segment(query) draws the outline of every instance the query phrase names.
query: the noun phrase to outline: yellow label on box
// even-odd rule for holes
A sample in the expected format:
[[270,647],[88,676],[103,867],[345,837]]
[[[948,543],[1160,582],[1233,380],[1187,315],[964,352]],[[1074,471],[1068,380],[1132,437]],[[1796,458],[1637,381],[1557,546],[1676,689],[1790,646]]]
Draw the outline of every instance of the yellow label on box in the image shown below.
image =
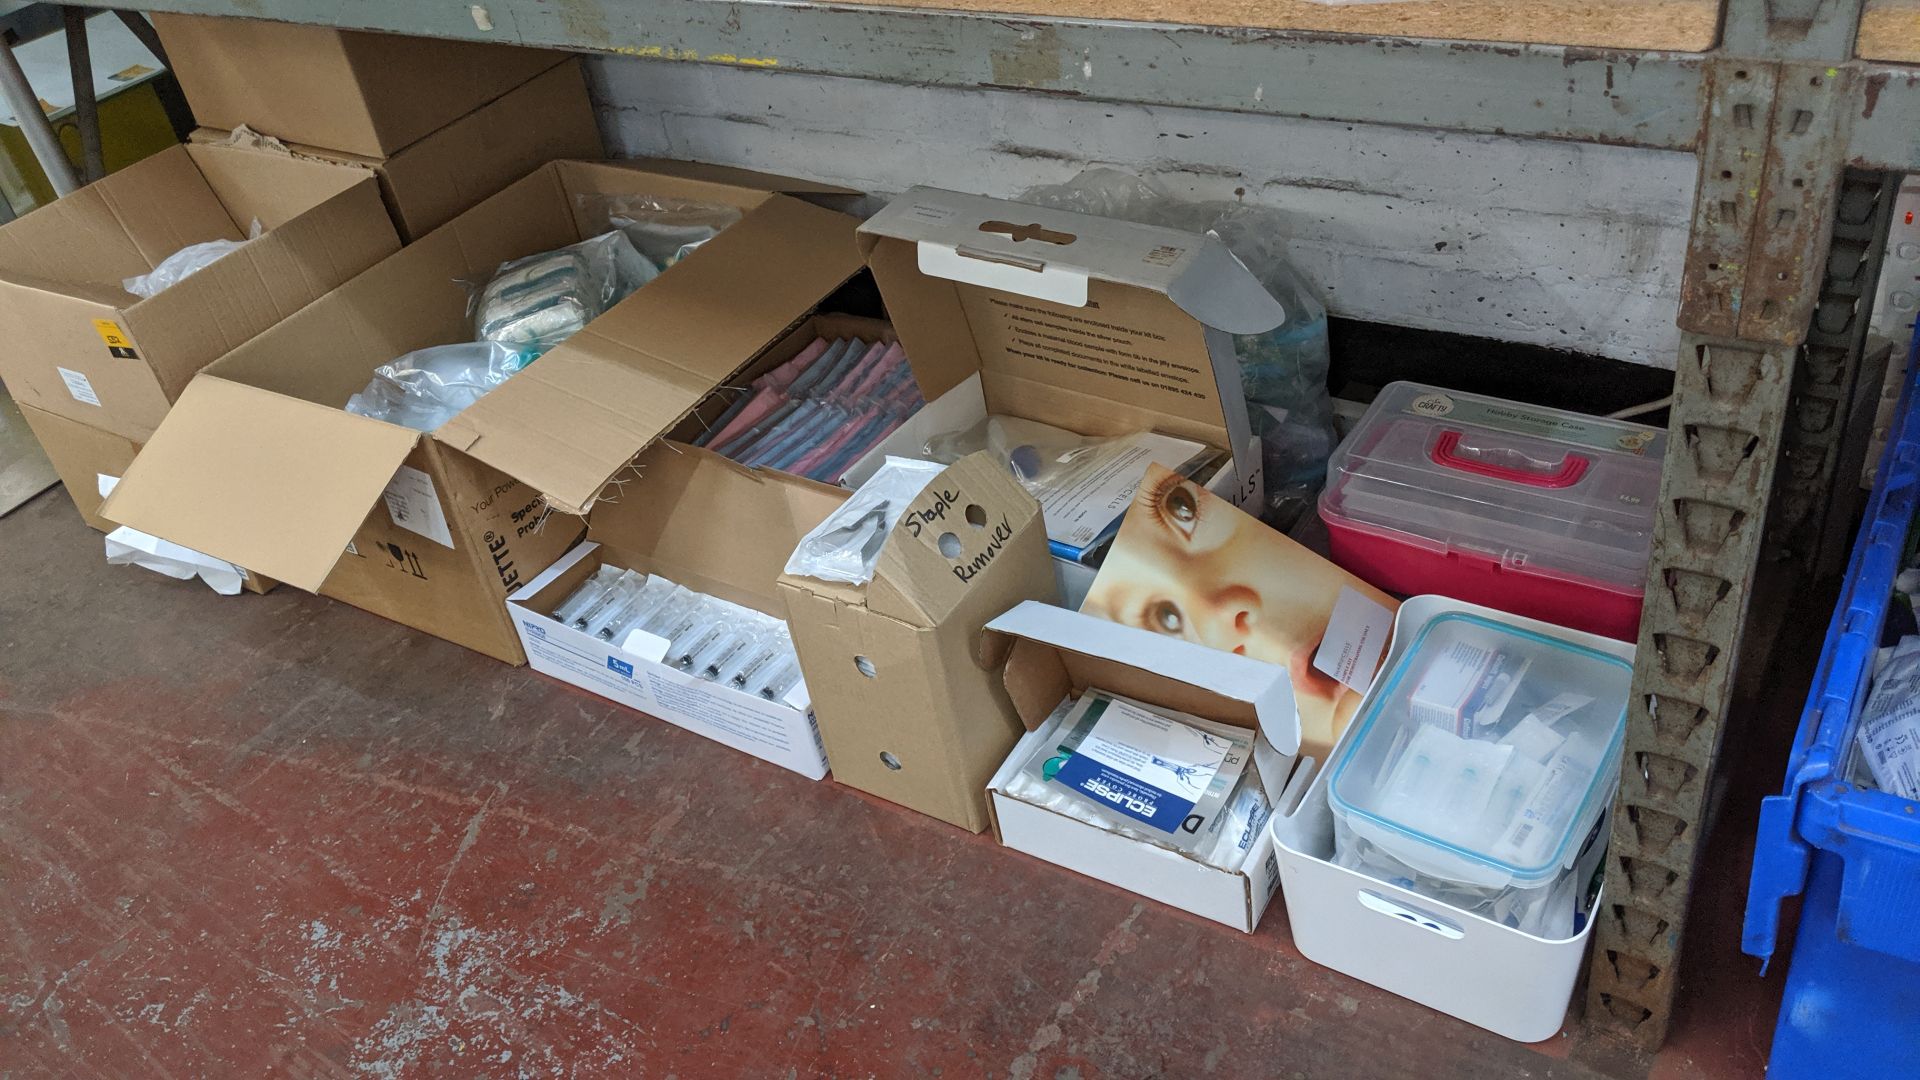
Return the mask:
[[93,327],[107,347],[110,354],[117,358],[128,359],[136,359],[137,355],[134,350],[131,342],[122,329],[113,320],[97,319],[92,321]]
[[110,320],[98,319],[91,323],[103,341],[110,348],[120,347],[131,348],[131,343],[117,323]]
[[153,73],[156,69],[147,65],[136,63],[109,76],[110,80],[118,82],[128,82],[146,75]]

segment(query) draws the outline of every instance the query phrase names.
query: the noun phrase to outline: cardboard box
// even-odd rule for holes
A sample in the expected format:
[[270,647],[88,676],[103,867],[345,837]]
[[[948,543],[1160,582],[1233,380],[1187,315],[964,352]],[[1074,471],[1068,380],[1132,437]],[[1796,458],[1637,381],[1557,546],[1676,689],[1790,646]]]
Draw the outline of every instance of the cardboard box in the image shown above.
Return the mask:
[[1039,505],[990,454],[980,452],[944,470],[907,508],[879,553],[872,581],[862,587],[785,574],[778,582],[833,772],[840,781],[977,833],[989,825],[984,786],[1021,734],[1021,723],[1000,676],[1001,654],[984,630],[987,620],[1024,600],[1055,598],[1056,586]]
[[887,454],[916,453],[931,436],[962,430],[991,413],[1023,417],[1095,437],[1154,430],[1231,452],[1239,481],[1238,506],[1259,501],[1262,458],[1250,429],[1233,335],[1265,332],[1284,322],[1284,309],[1222,243],[1211,237],[929,188],[913,188],[862,225],[859,240],[928,405],[893,434],[868,461],[869,469]]
[[[1297,947],[1308,959],[1517,1041],[1538,1042],[1560,1031],[1593,928],[1591,917],[1578,934],[1559,940],[1539,938],[1334,863],[1334,817],[1328,800],[1329,768],[1307,757],[1300,764],[1269,823],[1284,885],[1289,925]],[[1471,613],[1547,637],[1568,641],[1631,662],[1634,646],[1435,595],[1407,599],[1397,612],[1392,646],[1380,671],[1391,672],[1430,620],[1451,612]],[[1329,756],[1336,761],[1363,725],[1350,725]],[[1598,895],[1586,910],[1605,910]],[[1378,692],[1390,682],[1383,677],[1373,684]]]
[[83,519],[89,527],[102,532],[111,532],[117,525],[98,514],[102,499],[98,491],[98,476],[122,477],[139,450],[139,443],[131,439],[23,404],[19,410],[50,461]]
[[[361,607],[513,663],[525,659],[504,598],[575,545],[584,526],[578,519],[635,455],[859,269],[851,219],[777,192],[784,181],[742,171],[667,163],[561,162],[544,166],[255,339],[195,379],[102,512],[110,519]],[[744,217],[431,435],[346,413],[341,407],[377,367],[413,349],[473,339],[465,281],[485,281],[501,262],[573,243],[600,227],[581,218],[576,195],[646,192],[731,203]]]
[[[663,576],[681,585],[784,619],[784,608],[773,584],[798,541],[846,498],[846,491],[775,473],[751,470],[714,455],[661,442],[635,461],[638,478],[625,483],[620,498],[601,503],[590,517],[588,539],[506,599],[532,668],[816,780],[827,774],[828,762],[803,682],[781,703],[702,679],[553,620],[548,615],[603,563]],[[749,518],[741,508],[758,508]]]
[[[20,412],[48,457],[87,526],[104,533],[111,533],[119,526],[100,515],[103,482],[109,483],[122,477],[140,449],[139,442],[25,405]],[[255,594],[269,592],[278,582],[252,573],[244,573],[242,587]]]
[[1287,780],[1300,736],[1291,683],[1283,668],[1048,605],[1029,602],[1009,611],[987,624],[992,634],[1012,640],[1003,678],[1026,732],[988,783],[996,835],[1003,845],[1249,933],[1256,929],[1281,877],[1269,832],[1261,828],[1238,871],[1224,870],[1183,853],[1136,840],[1009,795],[1008,787],[1040,745],[1037,729],[1064,697],[1095,687],[1142,702],[1255,731],[1255,763],[1270,799],[1278,796]]
[[570,59],[389,156],[362,156],[304,144],[288,144],[265,135],[209,129],[194,132],[193,141],[211,143],[235,142],[269,151],[370,169],[379,180],[383,197],[403,242],[412,242],[546,162],[563,159],[597,159],[603,156],[603,146],[581,63]]
[[225,17],[195,16],[156,12],[151,16],[181,87],[199,125],[230,130],[243,125],[283,140],[369,156],[383,156],[404,148],[560,63],[567,55],[557,51],[366,32]]
[[[147,438],[197,371],[396,250],[399,244],[374,180],[362,170],[316,162],[274,158],[231,148],[186,145],[163,151],[0,228],[0,322],[10,328],[9,348],[0,352],[0,371],[16,401],[139,441]],[[147,272],[185,246],[216,239],[244,240],[254,219],[267,231],[245,247],[147,300],[123,291],[120,281]]]

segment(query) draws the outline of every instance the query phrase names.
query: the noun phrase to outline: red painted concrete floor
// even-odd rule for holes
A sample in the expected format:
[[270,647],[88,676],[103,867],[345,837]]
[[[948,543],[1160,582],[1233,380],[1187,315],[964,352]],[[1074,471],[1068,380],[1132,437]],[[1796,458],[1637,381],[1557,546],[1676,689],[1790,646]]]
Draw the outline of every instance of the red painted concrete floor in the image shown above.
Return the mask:
[[[1118,891],[833,784],[810,782],[573,689],[293,589],[235,598],[101,561],[99,542],[57,490],[0,521],[0,747],[0,1076],[208,1076],[1143,1077],[1747,1077],[1761,1074],[1780,988],[1736,949],[1752,832],[1750,798],[1733,799],[1709,850],[1676,1033],[1664,1052],[1647,1057],[1570,1019],[1561,1037],[1521,1047],[1307,962],[1293,947],[1280,903],[1251,938]],[[1772,788],[1784,762],[1776,752],[1752,791]]]

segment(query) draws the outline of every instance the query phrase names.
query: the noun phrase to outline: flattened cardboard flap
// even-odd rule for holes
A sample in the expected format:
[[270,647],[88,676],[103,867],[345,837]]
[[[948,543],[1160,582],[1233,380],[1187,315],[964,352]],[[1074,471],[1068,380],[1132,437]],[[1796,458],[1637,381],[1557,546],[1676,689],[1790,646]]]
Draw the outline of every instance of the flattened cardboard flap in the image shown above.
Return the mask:
[[434,437],[527,483],[563,512],[584,514],[608,483],[636,454],[672,428],[727,379],[862,268],[852,237],[856,219],[783,196],[773,197],[442,427]]
[[918,186],[893,201],[859,228],[862,252],[870,252],[881,236],[919,244],[923,272],[1054,302],[1085,306],[1088,277],[1162,293],[1203,324],[1236,334],[1264,333],[1285,321],[1285,309],[1219,240],[1193,233]]
[[960,460],[932,480],[902,514],[876,560],[874,576],[867,590],[867,607],[876,613],[922,626],[933,626],[960,603],[977,577],[991,572],[993,562],[1026,531],[1045,528],[1039,504],[990,452],[981,451]]
[[411,430],[204,374],[192,381],[100,511],[109,519],[312,591],[317,590],[420,436]]
[[[1156,702],[1193,714],[1228,721],[1254,720],[1266,741],[1283,754],[1297,754],[1302,736],[1290,678],[1283,667],[1035,601],[1026,601],[989,622],[986,629],[1017,638],[1005,671],[1006,684],[1027,729],[1035,730],[1068,691],[1080,682],[1074,668],[1082,667],[1081,675],[1121,667],[1134,670],[1123,674],[1128,685],[1108,685],[1096,676],[1095,686],[1151,702],[1172,693],[1176,699]],[[1165,684],[1183,684],[1192,691],[1182,691]],[[1074,658],[1087,658],[1092,664],[1079,665]],[[1150,689],[1156,682],[1163,684],[1157,694]]]

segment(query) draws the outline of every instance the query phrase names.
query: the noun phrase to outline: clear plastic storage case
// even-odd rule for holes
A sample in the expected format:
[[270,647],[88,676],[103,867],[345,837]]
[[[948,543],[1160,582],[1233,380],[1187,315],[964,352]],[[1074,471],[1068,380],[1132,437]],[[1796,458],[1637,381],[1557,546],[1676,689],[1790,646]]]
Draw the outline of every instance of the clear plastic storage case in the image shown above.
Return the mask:
[[1359,729],[1334,761],[1329,792],[1340,862],[1468,910],[1480,910],[1510,925],[1527,925],[1555,885],[1566,889],[1617,784],[1632,666],[1616,657],[1474,615],[1452,614],[1433,619],[1421,632],[1358,719]]
[[1636,637],[1666,439],[1660,429],[1398,381],[1385,388],[1330,461],[1328,485],[1319,500],[1335,561],[1381,588],[1405,594],[1437,593],[1624,640]]

